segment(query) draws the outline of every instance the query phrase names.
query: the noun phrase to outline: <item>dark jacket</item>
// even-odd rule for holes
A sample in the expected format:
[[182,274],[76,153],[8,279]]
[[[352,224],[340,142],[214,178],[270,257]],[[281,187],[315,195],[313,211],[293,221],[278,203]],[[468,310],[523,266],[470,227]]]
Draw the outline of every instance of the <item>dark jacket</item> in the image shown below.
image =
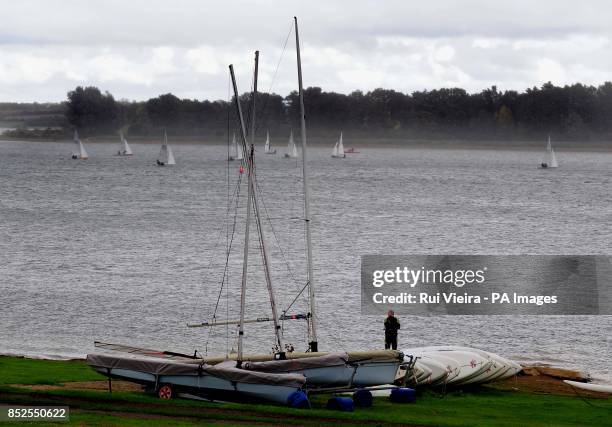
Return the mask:
[[385,333],[388,336],[397,336],[397,332],[400,328],[400,323],[396,317],[392,316],[388,316],[384,321]]

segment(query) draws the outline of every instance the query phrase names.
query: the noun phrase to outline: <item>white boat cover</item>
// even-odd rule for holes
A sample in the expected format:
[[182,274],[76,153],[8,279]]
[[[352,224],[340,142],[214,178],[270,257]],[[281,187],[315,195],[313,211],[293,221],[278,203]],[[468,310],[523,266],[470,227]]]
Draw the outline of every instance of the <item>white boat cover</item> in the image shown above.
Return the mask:
[[86,360],[88,365],[99,368],[132,370],[157,375],[192,376],[208,375],[235,382],[254,384],[263,384],[293,387],[303,387],[306,381],[305,376],[298,374],[285,374],[250,371],[223,364],[222,366],[213,366],[202,363],[198,364],[189,364],[176,362],[163,359],[120,357],[101,354],[88,354]]
[[255,371],[274,372],[280,372],[301,371],[307,369],[321,368],[325,367],[346,365],[349,359],[348,353],[331,353],[325,355],[314,357],[279,360],[261,361],[257,362],[251,361],[244,362],[243,365],[244,369]]

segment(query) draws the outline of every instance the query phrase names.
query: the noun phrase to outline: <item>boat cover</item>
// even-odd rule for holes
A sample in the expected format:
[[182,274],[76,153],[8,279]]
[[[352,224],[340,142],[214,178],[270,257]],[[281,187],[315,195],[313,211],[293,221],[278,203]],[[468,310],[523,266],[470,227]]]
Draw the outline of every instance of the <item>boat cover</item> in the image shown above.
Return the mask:
[[213,366],[202,363],[198,364],[186,364],[162,359],[126,357],[120,357],[102,354],[87,354],[87,363],[93,367],[111,369],[123,369],[159,375],[194,376],[203,376],[208,375],[235,382],[254,384],[264,384],[302,388],[307,380],[300,374],[287,374],[250,371],[225,364],[218,366]]
[[243,362],[244,369],[255,371],[276,372],[282,372],[299,371],[307,369],[320,368],[334,366],[341,366],[345,365],[349,359],[348,353],[331,353],[313,357],[300,358],[281,360],[259,361],[251,361]]
[[348,352],[349,362],[384,362],[399,361],[403,361],[404,355],[401,351],[393,350],[374,350],[370,351],[362,351]]
[[[194,358],[190,356],[177,354],[173,352],[134,347],[120,344],[113,344],[109,343],[95,342],[96,347],[114,351],[150,357],[161,358],[180,361],[181,363],[194,364],[198,364],[205,363],[209,365],[215,365],[229,359],[235,361],[238,354],[234,353],[224,357],[218,357]],[[377,362],[381,362],[397,360],[403,361],[403,352],[395,350],[374,350],[370,351],[362,351],[348,352],[349,362],[363,362],[368,361]],[[294,352],[286,354],[287,359],[294,359],[315,358],[330,354],[326,352]],[[270,361],[274,360],[274,354],[248,354],[243,356],[243,360],[257,362]]]

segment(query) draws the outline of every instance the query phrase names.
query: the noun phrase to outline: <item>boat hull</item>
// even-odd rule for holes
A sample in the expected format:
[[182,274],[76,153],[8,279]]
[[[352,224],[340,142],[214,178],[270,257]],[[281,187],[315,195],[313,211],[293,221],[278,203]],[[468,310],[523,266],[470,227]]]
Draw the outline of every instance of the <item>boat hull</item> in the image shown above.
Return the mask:
[[234,362],[228,363],[221,367],[213,367],[209,365],[198,365],[170,362],[166,360],[142,358],[138,359],[100,355],[88,355],[87,362],[94,370],[107,377],[119,379],[143,385],[148,389],[157,391],[163,386],[170,385],[174,393],[187,393],[213,400],[229,400],[241,402],[271,402],[284,405],[288,404],[290,395],[302,390],[305,383],[305,378],[296,375],[252,373],[236,368]]
[[94,368],[97,372],[108,377],[140,384],[154,390],[162,385],[171,385],[174,391],[178,393],[188,393],[214,400],[224,400],[258,402],[272,402],[283,405],[287,404],[290,395],[301,389],[294,387],[234,382],[208,375],[179,376],[175,375],[160,375],[157,380],[153,374],[127,369],[110,369],[110,373],[106,368]]
[[380,352],[329,353],[311,353],[300,355],[284,360],[271,360],[249,361],[244,364],[245,369],[261,372],[280,373],[287,373],[303,375],[306,379],[306,383],[309,388],[352,387],[370,387],[390,383],[394,381],[400,366],[403,362],[403,354],[396,352]]

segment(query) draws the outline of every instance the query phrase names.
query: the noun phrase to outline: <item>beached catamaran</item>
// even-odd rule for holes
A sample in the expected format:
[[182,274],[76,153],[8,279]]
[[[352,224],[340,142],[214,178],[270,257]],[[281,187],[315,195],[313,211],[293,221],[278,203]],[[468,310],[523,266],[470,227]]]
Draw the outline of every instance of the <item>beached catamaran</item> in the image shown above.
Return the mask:
[[297,147],[295,143],[293,135],[293,131],[291,130],[289,139],[288,143],[287,152],[283,154],[285,158],[297,158],[298,156]]
[[119,132],[120,136],[120,147],[117,153],[118,156],[132,156],[133,154],[131,148],[128,143],[122,131]]
[[[253,204],[260,240],[264,269],[272,310],[272,317],[246,320],[241,316],[240,321],[216,321],[190,325],[194,327],[209,327],[236,324],[240,327],[238,353],[235,357],[245,369],[267,372],[299,373],[305,375],[308,388],[336,387],[341,388],[376,386],[393,382],[404,359],[403,353],[391,350],[385,350],[327,353],[318,351],[314,269],[313,264],[309,181],[308,176],[307,145],[304,100],[298,26],[296,17],[294,19],[298,75],[302,152],[302,164],[304,203],[304,218],[306,241],[307,281],[305,288],[308,288],[309,312],[305,313],[277,315],[269,267],[265,250],[265,240],[260,223],[260,219],[255,196]],[[276,335],[276,347],[280,351],[272,355],[242,355],[240,342],[243,332],[244,323],[272,321]],[[303,353],[285,353],[278,320],[295,320],[306,319],[308,332],[308,351]],[[256,89],[253,96],[253,112],[255,109]],[[290,142],[295,147],[292,132]],[[253,132],[255,128],[252,120]]]
[[344,158],[346,157],[343,143],[343,138],[342,133],[341,131],[339,140],[337,141],[336,142],[332,151],[332,158]]
[[544,159],[539,166],[540,169],[557,168],[558,166],[556,157],[553,147],[552,149],[551,139],[549,135],[546,149]]
[[74,144],[75,143],[76,147],[71,156],[72,159],[76,159],[85,160],[89,158],[89,157],[85,148],[78,135],[78,133],[76,129],[74,132],[73,139]]
[[[251,143],[249,151],[248,161],[244,162],[240,169],[246,169],[248,181],[247,218],[245,236],[240,312],[240,328],[237,360],[218,360],[215,364],[208,360],[172,353],[170,357],[162,352],[146,351],[142,349],[130,350],[97,343],[96,347],[132,353],[132,357],[98,354],[87,355],[87,363],[97,371],[107,376],[144,384],[155,391],[160,398],[169,398],[182,391],[199,395],[213,400],[226,399],[245,401],[265,401],[296,406],[307,405],[307,398],[303,390],[306,380],[302,374],[266,372],[246,369],[243,365],[243,356],[244,314],[246,299],[247,272],[249,251],[249,237],[251,217],[254,213],[261,239],[262,238],[258,204],[255,195],[254,149]],[[246,132],[239,97],[234,96],[239,119],[243,152],[247,152]],[[235,94],[238,94],[233,68],[230,64],[230,71]],[[269,281],[270,298],[274,303],[272,287]],[[277,325],[278,319],[273,305],[273,312]],[[263,254],[265,258],[265,249],[261,240]],[[256,52],[256,71],[258,60],[258,52]],[[275,334],[280,337],[278,328]]]
[[[248,191],[240,302],[240,320],[218,321],[214,315],[212,321],[187,325],[191,327],[212,327],[226,325],[238,325],[238,352],[221,357],[201,357],[168,351],[161,351],[97,342],[95,347],[159,359],[173,367],[178,365],[207,367],[211,366],[232,369],[231,374],[239,377],[231,380],[238,385],[250,381],[251,391],[249,396],[278,402],[299,401],[300,380],[304,381],[308,390],[320,388],[342,388],[377,386],[393,382],[404,359],[402,352],[390,350],[324,353],[318,351],[315,294],[315,283],[313,271],[310,202],[308,178],[306,133],[298,26],[295,18],[295,25],[303,155],[302,163],[304,196],[304,220],[306,232],[307,284],[310,305],[308,314],[278,314],[259,207],[254,158],[254,116],[257,86],[257,54],[256,60],[253,97],[251,143],[247,146],[246,131],[232,66],[230,70],[234,91],[234,99],[240,124],[242,151],[247,154],[247,160],[241,165],[241,172],[246,168]],[[92,356],[87,358],[91,365],[104,374],[134,381],[153,383],[158,394],[172,393],[185,388],[203,395],[212,396],[225,390],[227,383],[215,388],[213,379],[205,383],[206,389],[198,389],[202,377],[189,370],[181,377],[170,375],[160,378],[163,363],[159,361],[149,367],[149,371],[143,372],[147,365],[140,358],[137,366],[131,366],[125,357],[106,356],[104,360],[96,356]],[[272,312],[270,317],[262,317],[255,319],[245,319],[245,311],[249,256],[249,236],[252,217],[254,217],[268,295]],[[276,353],[251,355],[244,352],[243,344],[245,325],[259,322],[271,322],[274,328]],[[280,320],[304,319],[307,323],[308,335],[308,352],[286,352],[281,331]],[[261,384],[247,374],[253,373],[261,374]],[[203,368],[202,373],[213,376],[222,374]],[[274,379],[280,384],[272,391],[269,382]],[[238,376],[241,372],[247,373],[243,380]],[[116,361],[121,367],[114,370]],[[236,388],[235,392],[240,396],[241,391]]]
[[157,163],[158,166],[175,165],[175,160],[172,149],[168,143],[167,133],[164,129],[164,141],[162,145],[158,156]]

